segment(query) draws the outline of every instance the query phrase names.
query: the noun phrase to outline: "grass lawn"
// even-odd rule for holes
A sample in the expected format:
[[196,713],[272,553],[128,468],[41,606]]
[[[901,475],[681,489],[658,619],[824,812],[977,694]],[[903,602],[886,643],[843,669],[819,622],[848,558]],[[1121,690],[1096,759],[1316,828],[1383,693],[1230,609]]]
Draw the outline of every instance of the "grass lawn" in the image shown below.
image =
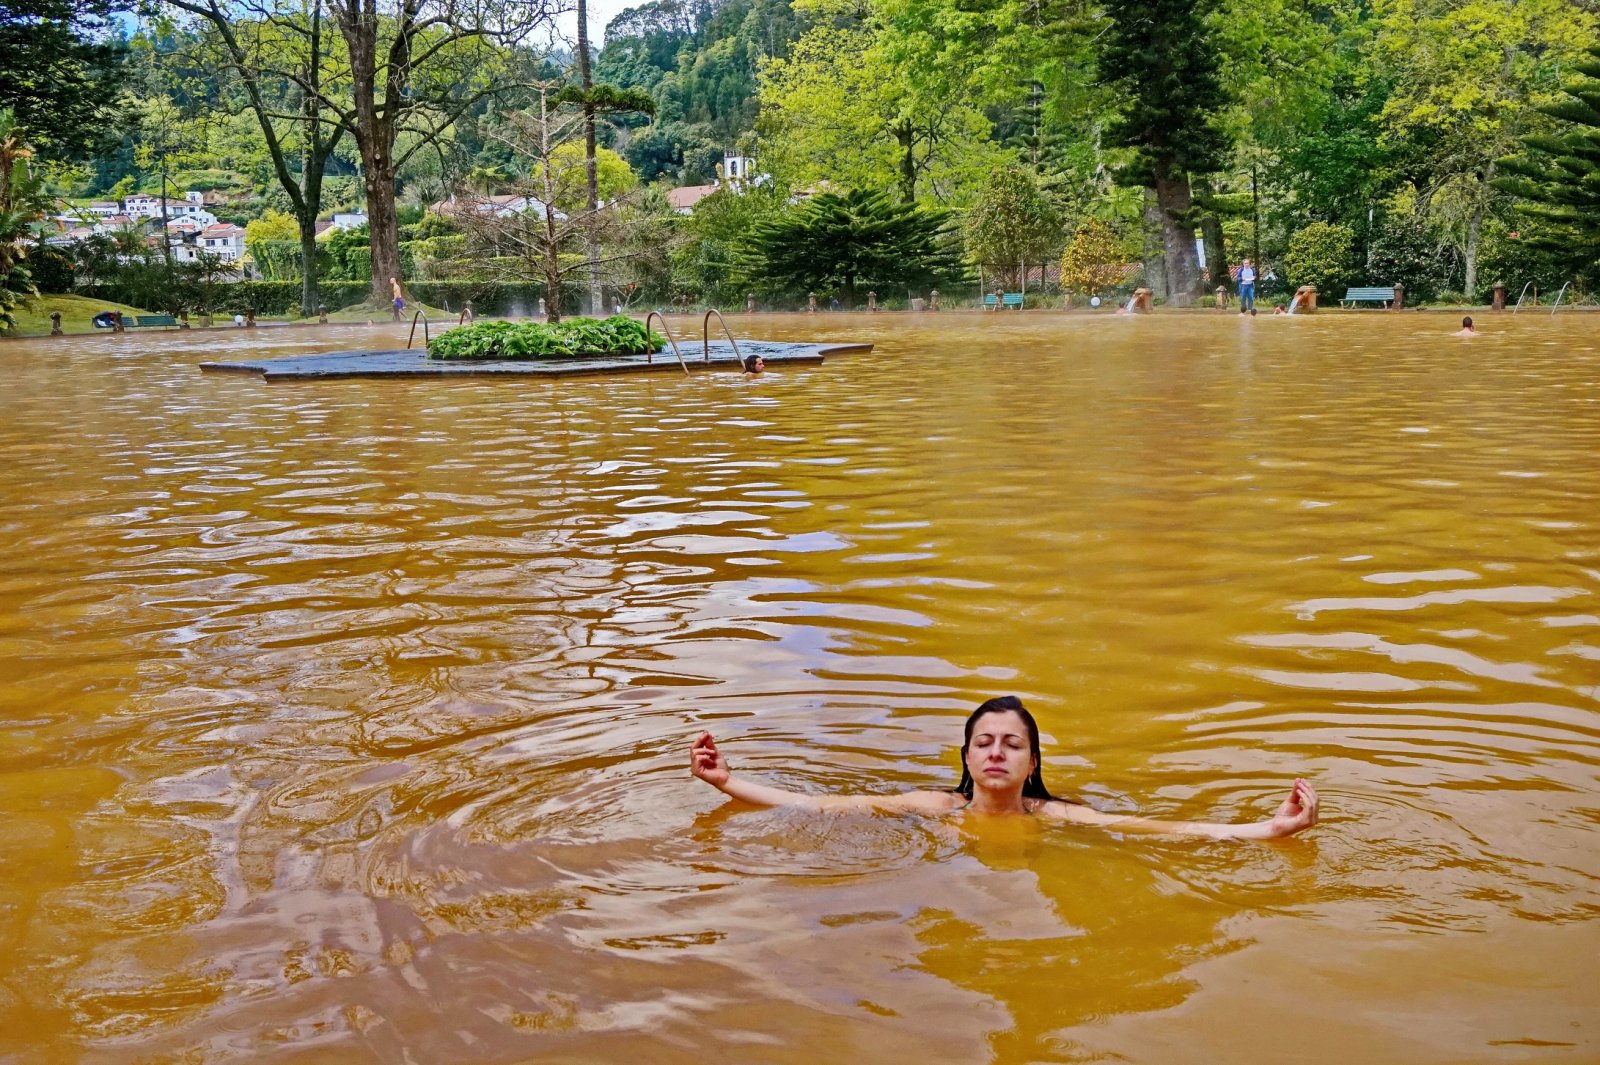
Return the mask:
[[74,295],[43,295],[36,299],[23,301],[14,312],[17,322],[15,331],[4,335],[49,335],[51,326],[50,315],[54,310],[62,313],[62,329],[68,333],[89,333],[96,332],[92,322],[94,316],[104,310],[117,310],[127,315],[156,313],[126,305]]

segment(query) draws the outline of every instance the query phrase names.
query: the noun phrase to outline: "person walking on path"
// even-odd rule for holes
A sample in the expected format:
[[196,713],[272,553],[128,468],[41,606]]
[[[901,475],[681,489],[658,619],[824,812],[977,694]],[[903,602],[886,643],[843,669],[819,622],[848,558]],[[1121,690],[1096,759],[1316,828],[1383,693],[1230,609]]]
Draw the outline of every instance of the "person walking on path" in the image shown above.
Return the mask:
[[1255,293],[1256,271],[1250,259],[1246,258],[1241,261],[1237,277],[1239,289],[1240,309],[1241,314],[1252,313],[1255,308]]
[[393,299],[393,321],[400,321],[405,307],[405,301],[400,284],[396,278],[391,277],[391,288]]

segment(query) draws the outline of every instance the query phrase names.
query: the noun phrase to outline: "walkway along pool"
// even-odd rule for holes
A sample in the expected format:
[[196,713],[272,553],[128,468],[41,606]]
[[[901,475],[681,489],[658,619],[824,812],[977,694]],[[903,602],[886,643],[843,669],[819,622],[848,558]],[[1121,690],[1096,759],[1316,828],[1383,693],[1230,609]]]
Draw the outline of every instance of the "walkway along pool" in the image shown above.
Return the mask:
[[[563,389],[456,376],[403,388],[359,378],[330,387],[195,373],[195,363],[403,346],[403,325],[45,339],[0,343],[0,957],[0,1060],[19,1063],[322,1062],[1136,1062],[1587,1063],[1600,1059],[1593,977],[1600,930],[1600,319],[1486,314],[1470,341],[1438,314],[1056,316],[1013,314],[749,316],[731,324],[763,339],[873,343],[873,356],[738,373],[606,375]],[[738,809],[687,773],[687,744],[706,728],[751,780],[821,792],[953,787],[960,722],[984,696],[1011,693],[1039,715],[1050,789],[1105,809],[1221,821],[1259,816],[1302,774],[1322,792],[1322,825],[1272,845],[1128,837],[1064,825]]]

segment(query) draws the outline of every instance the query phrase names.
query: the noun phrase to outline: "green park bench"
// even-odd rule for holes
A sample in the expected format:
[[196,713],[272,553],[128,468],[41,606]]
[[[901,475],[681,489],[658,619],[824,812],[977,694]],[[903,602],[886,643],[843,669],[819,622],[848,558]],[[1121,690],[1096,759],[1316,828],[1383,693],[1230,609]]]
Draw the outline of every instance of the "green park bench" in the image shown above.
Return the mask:
[[989,293],[984,296],[983,306],[987,310],[992,310],[998,307],[1002,308],[1021,309],[1023,304],[1023,293],[1005,293],[1001,294]]
[[179,323],[173,315],[137,315],[134,324],[139,327],[176,327]]
[[1387,306],[1393,304],[1395,297],[1395,290],[1393,286],[1349,287],[1340,301],[1341,306],[1348,304],[1352,306],[1361,302],[1380,302]]

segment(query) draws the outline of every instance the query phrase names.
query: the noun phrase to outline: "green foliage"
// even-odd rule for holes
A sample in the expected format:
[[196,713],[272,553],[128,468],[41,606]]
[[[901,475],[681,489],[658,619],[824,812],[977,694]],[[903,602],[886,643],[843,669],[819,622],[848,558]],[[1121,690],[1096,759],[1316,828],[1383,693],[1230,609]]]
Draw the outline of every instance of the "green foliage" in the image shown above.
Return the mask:
[[1479,257],[1478,290],[1468,295],[1477,300],[1486,302],[1491,298],[1494,284],[1499,281],[1507,285],[1507,302],[1514,302],[1530,281],[1540,293],[1553,293],[1576,275],[1581,276],[1585,268],[1594,265],[1591,261],[1574,265],[1569,246],[1544,228],[1545,223],[1537,219],[1529,219],[1516,230],[1497,220],[1486,223]]
[[436,359],[502,359],[517,360],[591,355],[640,354],[662,350],[664,339],[634,319],[620,315],[606,319],[574,318],[554,324],[490,321],[453,329],[442,334],[429,344],[429,357]]
[[326,276],[331,280],[370,280],[372,276],[370,238],[367,226],[363,225],[352,229],[336,229],[323,241],[329,258],[329,266]]
[[1130,185],[1153,187],[1156,181],[1213,172],[1223,165],[1231,140],[1220,121],[1229,99],[1219,79],[1221,60],[1214,33],[1205,20],[1201,0],[1108,0],[1106,11],[1112,21],[1101,48],[1099,63],[1103,82],[1123,95],[1120,111],[1103,135],[1107,144],[1132,149],[1133,157],[1120,178]]
[[37,294],[31,272],[24,262],[28,255],[28,247],[19,241],[31,234],[33,223],[43,216],[48,201],[43,193],[42,180],[34,173],[32,165],[33,151],[23,140],[13,114],[9,109],[0,109],[0,332],[15,326],[13,309],[22,297]]
[[37,248],[29,254],[28,265],[32,282],[40,293],[64,294],[72,292],[76,277],[75,266],[72,257],[53,247]]
[[115,99],[122,76],[119,45],[104,43],[112,27],[111,15],[126,6],[103,0],[0,0],[0,109],[12,110],[16,123],[28,128],[35,144],[52,155],[66,155],[99,145],[107,131],[106,114]]
[[987,273],[1016,274],[1022,263],[1035,264],[1052,256],[1059,247],[1062,227],[1060,215],[1042,191],[1036,174],[1028,168],[1014,165],[995,169],[963,222],[964,243],[968,260],[983,267]]
[[748,267],[754,253],[753,240],[758,227],[784,210],[784,199],[766,190],[753,189],[741,194],[722,189],[701,200],[684,223],[684,241],[674,254],[672,283],[677,293],[689,293],[712,305],[733,306],[743,305],[745,295],[752,285]]
[[1355,235],[1348,226],[1317,221],[1305,227],[1291,238],[1284,262],[1290,286],[1312,285],[1326,298],[1342,289],[1353,281]]
[[1129,275],[1129,257],[1127,249],[1109,226],[1097,220],[1090,220],[1080,227],[1067,246],[1062,256],[1060,279],[1063,289],[1090,295],[1105,293],[1124,283]]
[[1443,292],[1461,287],[1460,260],[1453,248],[1443,246],[1431,234],[1422,218],[1410,213],[1383,218],[1370,238],[1367,270],[1361,282],[1377,285],[1404,284],[1407,304],[1431,302]]
[[1567,85],[1563,97],[1539,109],[1559,124],[1557,133],[1524,137],[1522,155],[1499,162],[1504,176],[1495,184],[1525,200],[1522,209],[1531,223],[1525,246],[1562,265],[1564,275],[1594,279],[1600,269],[1600,47],[1590,49],[1587,60],[1576,65],[1577,76]]
[[1008,158],[1006,151],[990,139],[991,123],[962,82],[924,76],[911,57],[900,54],[868,24],[848,22],[816,25],[794,44],[788,59],[774,59],[762,68],[760,133],[763,165],[785,187],[895,188],[903,201],[927,196],[945,204],[963,205],[973,200],[991,169]]
[[845,194],[825,193],[756,225],[747,262],[751,280],[772,293],[795,297],[810,291],[842,294],[848,304],[855,304],[858,289],[924,289],[961,275],[960,256],[948,233],[949,213],[893,202],[885,192],[856,192]]

